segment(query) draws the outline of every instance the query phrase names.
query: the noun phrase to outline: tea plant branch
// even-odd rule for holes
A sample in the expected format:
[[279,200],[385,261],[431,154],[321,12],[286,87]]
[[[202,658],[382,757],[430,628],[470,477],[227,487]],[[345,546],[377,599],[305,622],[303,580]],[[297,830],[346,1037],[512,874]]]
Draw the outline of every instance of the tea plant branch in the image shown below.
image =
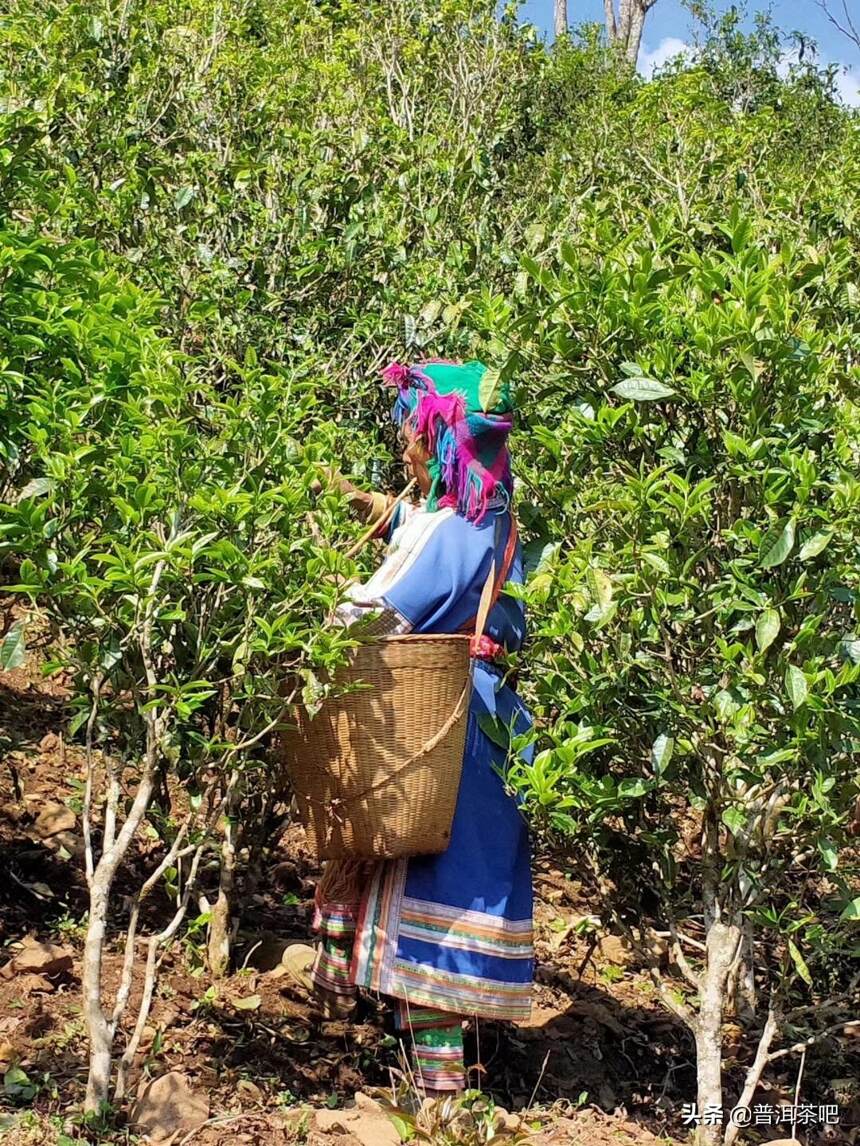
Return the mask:
[[[229,746],[225,751],[225,757],[232,755],[238,752],[242,752],[256,745],[277,727],[282,721],[282,713],[280,713],[267,723],[259,732],[245,740]],[[285,698],[284,705],[288,704],[290,698]]]
[[132,1064],[150,1011],[158,967],[161,961],[157,959],[159,947],[168,943],[176,933],[186,914],[191,894],[195,887],[200,860],[208,840],[204,840],[197,845],[181,900],[169,924],[159,933],[150,937],[148,943],[142,996],[134,1029],[119,1064],[114,1094],[115,1101],[119,1102],[124,1098],[128,1071]]
[[[773,1000],[771,1000],[765,1025],[759,1040],[754,1059],[746,1074],[744,1085],[736,1105],[740,1107],[749,1107],[753,1097],[762,1075],[769,1061],[769,1049],[779,1027],[780,1017]],[[724,1146],[732,1146],[740,1132],[741,1127],[733,1124],[727,1127],[724,1137]]]
[[[171,863],[195,851],[195,845],[191,844],[182,849],[175,845],[167,854],[162,862],[135,898],[131,910],[130,919],[127,929],[123,964],[120,981],[111,1018],[112,1029],[115,1031],[126,1007],[132,982],[134,961],[134,948],[141,905],[154,881],[153,877],[160,877]],[[177,845],[184,837],[184,827],[181,835],[177,837]]]
[[[705,952],[706,948],[705,944],[686,934],[676,930],[675,933],[680,943],[685,944],[693,949],[701,952]],[[671,930],[654,931],[654,935],[659,938],[668,939],[673,935]]]
[[674,995],[666,982],[659,965],[659,960],[654,951],[642,939],[623,918],[618,910],[597,859],[593,854],[590,848],[586,852],[593,873],[601,889],[603,902],[608,905],[613,921],[642,961],[647,966],[649,975],[665,1006],[691,1030],[695,1030],[695,1012],[681,997]]
[[[123,968],[114,1008],[111,1019],[112,1027],[115,1030],[125,1010],[130,992],[133,971],[135,939],[141,905],[161,878],[165,871],[175,862],[196,851],[197,843],[183,844],[191,830],[196,828],[200,813],[198,809],[189,813],[179,830],[170,848],[157,866],[144,882],[134,898],[127,930]],[[208,806],[215,783],[214,778],[209,784],[200,801],[200,808]],[[207,831],[211,826],[212,814],[210,809],[207,826]]]
[[673,915],[669,915],[669,923],[671,938],[671,948],[674,960],[688,982],[697,990],[701,989],[702,982],[700,974],[693,969],[682,949],[681,938],[678,933]]
[[99,698],[102,677],[97,674],[91,682],[91,706],[86,726],[85,755],[86,776],[82,815],[82,828],[85,852],[85,869],[87,884],[91,885],[94,872],[94,864],[92,842],[92,810],[93,788],[93,732],[98,710]]
[[845,1032],[860,1029],[860,1018],[846,1021],[843,1019],[830,1025],[822,1030],[808,1037],[789,1046],[768,1054],[768,1062],[772,1062],[788,1055],[803,1052],[809,1047],[815,1045],[831,1035],[840,1031]]
[[[142,822],[152,795],[161,747],[162,721],[153,707],[147,705],[144,715],[146,733],[144,755],[136,793],[126,818],[116,838],[106,842],[89,882],[90,906],[82,969],[84,1011],[90,1045],[89,1070],[84,1109],[91,1111],[99,1110],[108,1097],[115,1026],[103,1007],[102,974],[106,927],[111,891],[116,872]],[[138,634],[138,647],[147,678],[150,694],[154,693],[157,682],[151,654],[152,622],[157,590],[167,562],[162,559],[156,563],[149,584],[143,618]]]
[[860,50],[860,30],[854,23],[848,8],[847,0],[842,0],[842,7],[844,14],[845,24],[840,23],[839,19],[833,14],[826,0],[818,0],[818,5],[822,10],[830,23],[842,34],[854,43],[856,47]]

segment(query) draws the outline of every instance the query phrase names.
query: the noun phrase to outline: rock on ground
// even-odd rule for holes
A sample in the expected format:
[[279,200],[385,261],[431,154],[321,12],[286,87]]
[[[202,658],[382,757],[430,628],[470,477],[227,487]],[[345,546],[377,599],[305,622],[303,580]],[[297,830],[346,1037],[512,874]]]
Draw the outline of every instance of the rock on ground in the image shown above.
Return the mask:
[[350,1109],[340,1110],[316,1110],[311,1120],[310,1129],[320,1135],[347,1135],[361,1146],[400,1146],[401,1138],[394,1125],[380,1105],[364,1094],[358,1093],[356,1097],[356,1106]]
[[35,826],[37,831],[42,838],[53,836],[61,832],[72,832],[76,826],[76,817],[74,812],[65,805],[49,800],[43,807],[36,819]]
[[178,1071],[172,1071],[155,1079],[146,1085],[138,1097],[131,1112],[131,1121],[137,1133],[148,1135],[152,1143],[168,1140],[179,1131],[188,1132],[203,1124],[209,1118],[209,1100],[205,1095],[195,1092],[186,1077]]
[[74,953],[68,948],[49,941],[39,941],[28,935],[22,942],[19,950],[13,957],[0,971],[3,978],[10,978],[14,975],[22,973],[26,974],[33,973],[50,976],[71,971],[74,960]]

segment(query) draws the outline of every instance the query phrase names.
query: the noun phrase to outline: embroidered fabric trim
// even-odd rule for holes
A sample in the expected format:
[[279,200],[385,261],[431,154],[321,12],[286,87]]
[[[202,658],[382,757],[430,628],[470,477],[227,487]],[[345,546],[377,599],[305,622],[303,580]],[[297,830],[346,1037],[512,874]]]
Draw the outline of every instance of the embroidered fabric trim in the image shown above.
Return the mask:
[[398,936],[407,941],[424,940],[463,954],[489,955],[516,963],[531,963],[533,955],[533,932],[531,920],[512,921],[484,913],[404,898],[407,861],[393,861],[374,875],[358,921],[351,974],[357,985],[423,1006],[464,1015],[479,1014],[483,1017],[522,1022],[528,1019],[531,1006],[531,974],[524,981],[488,979],[463,972],[445,971],[398,956]]
[[350,970],[356,926],[356,914],[352,905],[344,904],[340,905],[330,904],[322,912],[317,908],[313,925],[321,937],[312,971],[312,977],[315,984],[337,995],[354,995],[355,989]]

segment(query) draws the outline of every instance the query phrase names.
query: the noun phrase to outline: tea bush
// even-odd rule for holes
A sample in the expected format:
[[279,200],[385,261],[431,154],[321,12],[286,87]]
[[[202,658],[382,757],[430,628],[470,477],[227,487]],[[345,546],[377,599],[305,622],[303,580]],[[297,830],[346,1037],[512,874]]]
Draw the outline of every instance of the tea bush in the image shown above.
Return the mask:
[[[857,117],[834,102],[832,74],[803,63],[783,74],[780,35],[766,22],[746,37],[733,14],[712,24],[698,60],[644,83],[588,30],[551,50],[492,2],[333,2],[124,5],[14,2],[3,17],[0,149],[0,370],[4,392],[0,553],[6,582],[47,611],[76,690],[71,730],[88,745],[91,914],[85,991],[91,1048],[90,1108],[107,1100],[111,1045],[124,1011],[103,1006],[98,970],[105,928],[117,923],[109,892],[123,850],[145,826],[161,837],[160,858],[125,920],[131,952],[141,899],[166,881],[178,906],[149,944],[150,981],[161,949],[185,922],[198,868],[217,854],[221,878],[195,928],[210,925],[210,966],[216,974],[228,962],[231,910],[279,813],[265,752],[285,664],[297,672],[309,704],[345,642],[322,622],[354,565],[337,548],[350,535],[340,498],[308,494],[322,462],[336,461],[356,479],[392,471],[392,437],[375,372],[389,356],[483,354],[512,378],[522,413],[514,445],[520,518],[529,543],[531,634],[521,685],[539,720],[539,750],[530,768],[513,759],[509,774],[545,843],[592,871],[605,913],[641,947],[665,1004],[688,1021],[697,1043],[701,1103],[721,1101],[721,1017],[734,1010],[760,1048],[745,1085],[748,1098],[779,1037],[810,1033],[809,1009],[847,989],[858,909],[848,841],[857,788],[858,175]],[[652,926],[670,933],[674,978],[651,957]],[[20,655],[20,628],[3,647],[8,661]]]

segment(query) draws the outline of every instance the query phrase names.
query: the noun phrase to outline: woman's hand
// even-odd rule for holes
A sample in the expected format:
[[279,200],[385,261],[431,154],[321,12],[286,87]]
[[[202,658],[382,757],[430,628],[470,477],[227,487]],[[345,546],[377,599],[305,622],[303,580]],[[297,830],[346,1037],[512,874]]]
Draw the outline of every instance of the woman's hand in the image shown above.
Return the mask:
[[359,519],[371,523],[380,519],[385,512],[391,500],[391,496],[379,492],[361,490],[339,472],[336,467],[330,466],[323,470],[323,480],[315,480],[311,485],[311,492],[317,497],[322,491],[325,484],[336,489],[346,497],[353,511]]

